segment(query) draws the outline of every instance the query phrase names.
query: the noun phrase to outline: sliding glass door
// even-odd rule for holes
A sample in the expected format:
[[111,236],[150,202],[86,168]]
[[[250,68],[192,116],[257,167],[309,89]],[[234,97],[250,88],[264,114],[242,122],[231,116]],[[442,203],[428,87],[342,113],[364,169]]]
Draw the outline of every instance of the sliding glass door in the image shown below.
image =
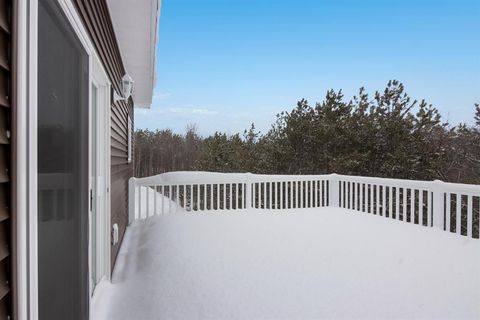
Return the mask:
[[40,0],[38,10],[38,247],[38,306],[40,319],[88,319],[89,286],[88,267],[88,248],[89,178],[89,141],[89,113],[89,58],[68,21],[55,1]]
[[97,118],[98,98],[98,88],[94,83],[91,86],[91,142],[90,155],[91,167],[90,172],[91,176],[90,196],[90,271],[90,295],[92,295],[97,283],[97,246],[98,248],[97,239],[97,210],[98,180],[97,166],[98,158],[97,160],[98,136],[97,130],[98,124]]

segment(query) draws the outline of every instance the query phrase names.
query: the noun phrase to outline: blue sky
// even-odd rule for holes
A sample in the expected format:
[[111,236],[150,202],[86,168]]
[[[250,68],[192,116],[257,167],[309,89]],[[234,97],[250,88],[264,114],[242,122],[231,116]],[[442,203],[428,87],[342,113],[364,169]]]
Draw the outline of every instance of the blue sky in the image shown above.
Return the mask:
[[404,83],[409,94],[416,99],[424,98],[440,110],[444,119],[453,124],[460,122],[473,122],[474,102],[480,102],[480,0],[269,0],[163,0],[157,58],[157,78],[152,108],[148,110],[135,110],[135,124],[137,128],[162,129],[168,128],[181,133],[188,124],[197,124],[200,134],[205,135],[218,131],[230,133],[241,132],[254,122],[260,131],[265,132],[275,120],[275,115],[282,110],[290,110],[300,98],[305,98],[312,103],[322,100],[327,89],[343,89],[347,97],[352,97],[362,85],[370,92],[383,89],[389,79],[398,79]]

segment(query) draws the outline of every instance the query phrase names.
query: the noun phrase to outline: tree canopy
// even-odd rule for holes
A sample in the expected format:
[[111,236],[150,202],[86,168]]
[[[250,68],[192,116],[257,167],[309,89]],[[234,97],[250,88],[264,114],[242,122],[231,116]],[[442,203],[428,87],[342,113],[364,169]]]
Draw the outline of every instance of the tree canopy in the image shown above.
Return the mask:
[[312,104],[302,98],[292,110],[280,113],[269,131],[263,134],[257,131],[253,125],[242,134],[229,135],[219,132],[207,137],[200,137],[194,126],[188,127],[185,135],[176,134],[169,130],[139,130],[135,132],[135,176],[146,176],[168,171],[181,170],[199,170],[225,172],[244,172],[282,174],[316,174],[333,173],[382,177],[427,180],[440,179],[445,181],[469,183],[480,183],[480,104],[475,104],[474,125],[461,124],[453,127],[442,121],[439,111],[425,100],[415,101],[406,92],[403,84],[396,80],[388,81],[384,91],[378,91],[371,97],[363,87],[352,99],[347,100],[342,91],[329,90],[323,101]]

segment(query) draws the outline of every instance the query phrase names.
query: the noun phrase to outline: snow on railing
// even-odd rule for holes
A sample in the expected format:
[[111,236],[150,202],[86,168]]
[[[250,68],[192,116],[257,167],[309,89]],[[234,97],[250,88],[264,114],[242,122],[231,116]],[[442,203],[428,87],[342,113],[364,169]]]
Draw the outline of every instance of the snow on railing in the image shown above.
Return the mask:
[[175,172],[171,172],[144,178],[131,178],[129,185],[129,222],[160,214],[179,212],[222,211],[237,211],[249,209],[261,210],[272,209],[284,210],[301,208],[338,207],[377,215],[414,224],[437,227],[441,229],[475,238],[479,237],[480,186],[448,183],[440,181],[420,181],[337,175],[261,175],[245,173]]

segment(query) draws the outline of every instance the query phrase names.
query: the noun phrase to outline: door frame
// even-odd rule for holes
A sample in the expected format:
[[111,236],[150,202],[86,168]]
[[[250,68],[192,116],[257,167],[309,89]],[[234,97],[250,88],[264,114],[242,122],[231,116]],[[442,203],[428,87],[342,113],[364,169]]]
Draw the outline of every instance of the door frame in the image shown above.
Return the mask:
[[[111,218],[110,205],[110,183],[111,179],[110,156],[111,152],[110,148],[111,94],[110,96],[111,84],[105,71],[98,57],[95,54],[92,59],[90,82],[90,91],[93,84],[97,87],[97,112],[96,116],[97,124],[93,123],[92,114],[93,114],[91,98],[89,104],[89,131],[90,135],[89,139],[90,143],[89,150],[89,173],[91,178],[92,168],[92,134],[92,126],[96,125],[97,139],[96,147],[97,177],[101,178],[97,184],[97,194],[92,196],[96,197],[97,209],[96,221],[97,257],[96,262],[97,278],[96,280],[97,284],[103,279],[110,280],[111,275],[110,272],[111,268],[110,253],[111,248],[110,243]],[[89,240],[89,260],[90,260],[92,252],[92,244]],[[92,222],[89,218],[89,230],[91,230]],[[91,270],[91,260],[89,262],[89,274]],[[91,181],[88,188],[92,188]],[[92,287],[89,292],[93,292]]]
[[[38,319],[38,201],[37,197],[38,187],[37,175],[38,147],[37,135],[38,111],[37,101],[38,75],[38,0],[17,0],[17,19],[16,60],[18,73],[26,76],[17,77],[15,84],[18,98],[16,114],[17,142],[15,153],[17,164],[17,182],[15,192],[17,196],[15,200],[17,211],[17,231],[16,235],[17,251],[16,263],[18,267],[17,274],[17,316],[19,320]],[[56,0],[77,36],[88,56],[89,70],[89,86],[88,91],[89,111],[91,111],[91,85],[95,68],[95,75],[107,75],[91,41],[72,0]],[[104,255],[107,280],[110,279],[111,262],[110,257],[110,192],[111,188],[110,171],[110,117],[111,107],[110,94],[106,94],[105,101],[107,115],[105,121],[105,127],[107,144],[105,148],[106,166],[106,174],[105,185],[108,189],[106,200],[105,226],[104,231],[107,238]],[[88,264],[90,265],[90,244],[89,242]],[[111,84],[107,81],[106,86],[110,92]],[[91,124],[91,112],[89,112],[89,124]],[[89,178],[91,168],[89,164]],[[92,68],[95,62],[97,67]],[[90,266],[88,278],[90,279]],[[89,302],[91,306],[91,296]]]

